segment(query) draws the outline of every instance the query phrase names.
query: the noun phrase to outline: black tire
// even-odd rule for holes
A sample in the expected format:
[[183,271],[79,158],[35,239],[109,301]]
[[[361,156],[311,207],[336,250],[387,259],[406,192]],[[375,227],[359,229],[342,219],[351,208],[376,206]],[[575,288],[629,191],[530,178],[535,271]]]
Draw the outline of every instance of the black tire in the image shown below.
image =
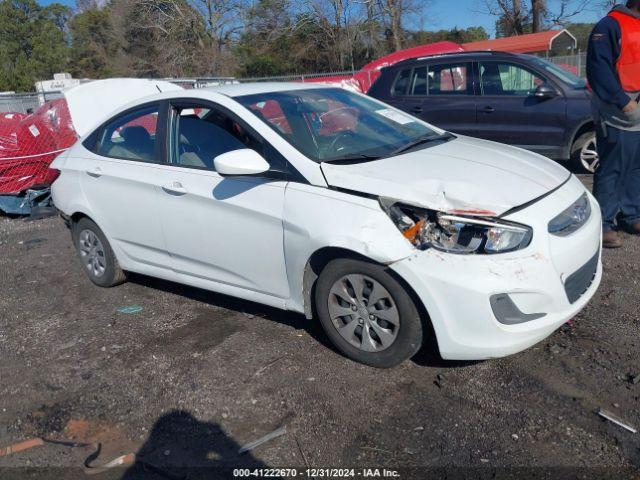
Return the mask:
[[[78,253],[78,256],[87,275],[92,282],[97,285],[103,287],[110,287],[118,285],[126,281],[126,276],[120,267],[107,239],[101,229],[91,220],[85,217],[74,224],[72,232],[74,244]],[[99,255],[101,260],[99,271],[89,267],[87,254],[83,254],[83,247],[85,251],[87,247],[86,237],[90,231],[100,242],[102,255]]]
[[[388,368],[393,367],[414,356],[422,346],[423,340],[423,327],[418,309],[404,287],[389,273],[388,269],[383,266],[368,262],[355,259],[337,259],[328,263],[319,276],[315,290],[315,305],[318,316],[324,330],[329,338],[338,350],[351,359],[367,365],[379,368]],[[339,332],[331,317],[329,303],[333,294],[330,289],[347,275],[360,275],[379,283],[386,290],[392,299],[399,315],[399,321],[395,338],[389,346],[379,351],[365,351],[346,340]],[[354,313],[351,321],[356,322],[355,317],[360,313]],[[359,327],[361,336],[363,327]],[[346,320],[348,324],[348,314]]]
[[595,168],[590,168],[586,167],[582,160],[581,155],[586,146],[590,151],[595,145],[595,140],[596,136],[595,132],[588,132],[583,134],[575,140],[572,146],[570,161],[573,172],[578,173],[590,174],[594,173],[597,168],[597,163]]

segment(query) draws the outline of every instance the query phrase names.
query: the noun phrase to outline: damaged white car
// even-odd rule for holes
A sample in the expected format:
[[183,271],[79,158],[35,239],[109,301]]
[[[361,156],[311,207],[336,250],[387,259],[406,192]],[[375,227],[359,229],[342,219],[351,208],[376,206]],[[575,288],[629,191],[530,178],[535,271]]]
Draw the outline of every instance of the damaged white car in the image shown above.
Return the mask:
[[444,359],[484,359],[516,353],[540,341],[580,311],[594,295],[601,279],[599,206],[579,180],[558,164],[532,153],[504,145],[452,135],[366,96],[320,85],[262,83],[168,92],[144,98],[111,115],[51,165],[62,173],[52,187],[55,204],[70,225],[81,262],[93,283],[107,287],[125,281],[127,270],[174,281],[305,314],[319,320],[334,345],[349,358],[378,367],[391,367],[414,355],[432,331]]

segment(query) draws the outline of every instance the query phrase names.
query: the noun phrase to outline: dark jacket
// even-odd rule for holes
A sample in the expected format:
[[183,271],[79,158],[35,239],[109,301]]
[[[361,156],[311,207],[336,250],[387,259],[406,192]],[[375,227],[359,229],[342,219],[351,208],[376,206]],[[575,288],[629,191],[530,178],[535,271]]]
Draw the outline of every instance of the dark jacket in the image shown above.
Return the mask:
[[[612,16],[607,16],[597,23],[590,36],[587,57],[587,75],[590,86],[594,93],[593,98],[594,116],[596,120],[621,129],[630,130],[640,130],[640,108],[629,114],[622,113],[622,109],[633,99],[637,98],[640,92],[625,92],[618,77],[616,64],[620,56],[622,35],[619,23]],[[618,6],[613,9],[640,19],[640,14],[623,6]]]

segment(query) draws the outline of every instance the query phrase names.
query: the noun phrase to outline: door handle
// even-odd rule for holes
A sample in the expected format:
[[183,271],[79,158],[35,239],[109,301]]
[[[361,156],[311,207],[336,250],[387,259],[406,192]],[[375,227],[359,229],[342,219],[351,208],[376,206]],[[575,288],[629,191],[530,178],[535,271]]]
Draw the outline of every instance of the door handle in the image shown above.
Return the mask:
[[414,107],[410,109],[411,113],[420,114],[424,111],[423,110],[422,107]]
[[179,182],[175,181],[167,184],[162,185],[162,189],[166,192],[170,194],[174,194],[183,195],[187,193],[187,189]]
[[487,113],[488,114],[493,113],[495,112],[495,108],[490,106],[488,106],[483,109],[482,110],[483,113]]
[[86,171],[87,174],[92,177],[97,178],[101,176],[103,172],[102,173],[102,169],[98,166],[92,168],[91,169]]

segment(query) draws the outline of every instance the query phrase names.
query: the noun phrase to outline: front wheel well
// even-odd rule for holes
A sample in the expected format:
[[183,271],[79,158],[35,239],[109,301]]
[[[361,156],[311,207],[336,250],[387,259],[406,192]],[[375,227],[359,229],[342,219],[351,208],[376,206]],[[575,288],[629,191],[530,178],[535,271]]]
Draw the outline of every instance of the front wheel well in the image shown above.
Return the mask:
[[92,219],[87,215],[81,212],[76,212],[70,216],[71,224],[72,227],[76,224],[83,218],[87,218]]
[[340,258],[350,258],[370,262],[377,263],[366,257],[353,251],[347,249],[336,247],[325,247],[314,252],[308,260],[304,270],[303,279],[303,295],[305,315],[307,319],[312,319],[315,311],[314,300],[314,292],[317,279],[324,268],[330,261]]
[[[336,259],[355,259],[384,266],[384,265],[356,252],[347,249],[336,247],[324,247],[313,253],[307,262],[304,272],[303,285],[303,295],[305,315],[307,319],[314,319],[315,307],[314,303],[315,295],[315,288],[319,275],[329,262]],[[437,339],[426,307],[418,295],[408,282],[393,270],[389,268],[388,272],[406,291],[414,303],[420,315],[423,325],[425,336],[425,340],[429,338],[435,339],[437,348]]]
[[586,133],[590,132],[595,131],[595,125],[593,121],[589,121],[584,124],[580,126],[573,136],[569,147],[570,149],[570,153],[572,154],[574,153],[573,149],[576,142],[580,137]]

